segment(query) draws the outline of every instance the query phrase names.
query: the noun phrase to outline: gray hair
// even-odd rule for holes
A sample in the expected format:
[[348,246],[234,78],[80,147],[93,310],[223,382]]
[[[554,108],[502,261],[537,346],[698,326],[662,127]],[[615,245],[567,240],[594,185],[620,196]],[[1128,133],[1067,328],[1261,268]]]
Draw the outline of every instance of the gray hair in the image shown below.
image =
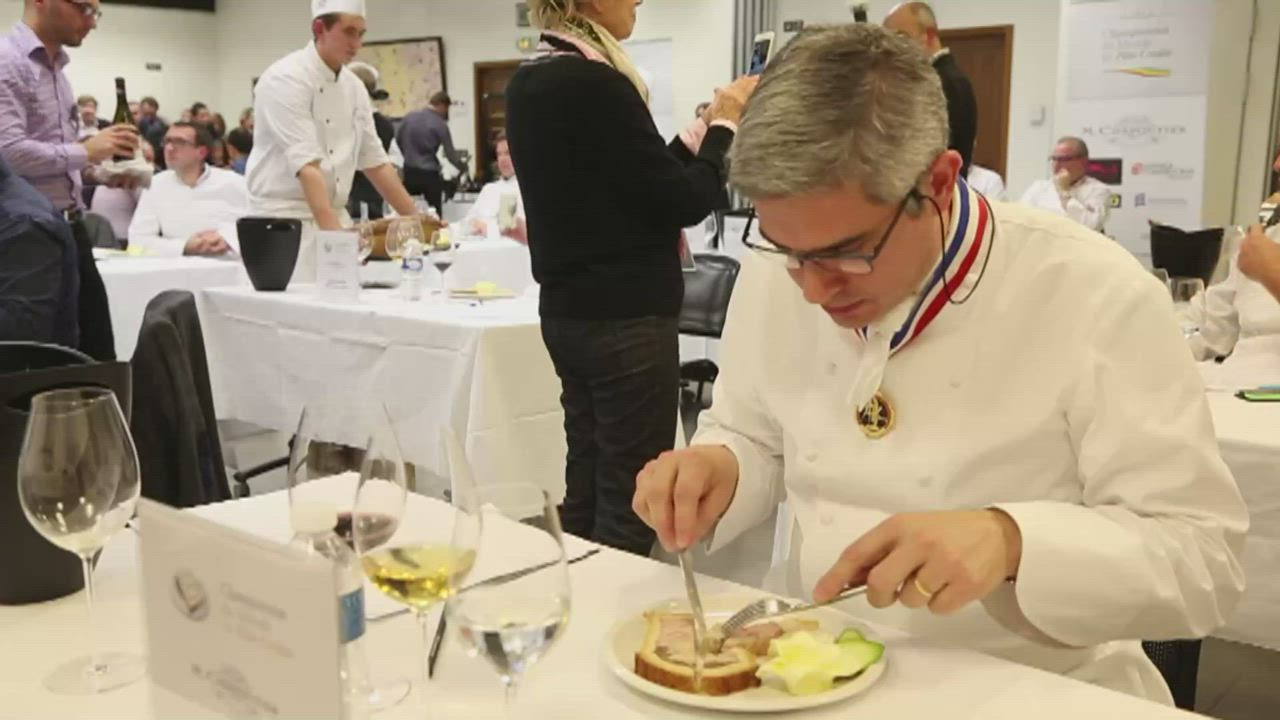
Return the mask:
[[747,107],[730,154],[731,183],[749,197],[786,197],[857,183],[874,202],[888,204],[899,202],[918,182],[933,160],[948,148],[949,130],[946,103],[938,76],[920,48],[876,25],[855,24],[806,30],[796,37],[768,68]]
[[1057,144],[1067,143],[1072,145],[1076,154],[1083,158],[1089,158],[1089,150],[1085,141],[1079,137],[1073,136],[1063,136],[1057,140]]

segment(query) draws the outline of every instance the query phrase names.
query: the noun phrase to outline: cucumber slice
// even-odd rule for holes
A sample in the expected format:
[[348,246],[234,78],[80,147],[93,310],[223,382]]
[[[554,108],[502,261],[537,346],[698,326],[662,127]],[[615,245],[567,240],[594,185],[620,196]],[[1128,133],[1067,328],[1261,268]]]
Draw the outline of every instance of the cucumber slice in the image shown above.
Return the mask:
[[865,640],[862,634],[857,630],[853,628],[849,628],[842,631],[836,640],[837,644],[841,644],[853,642],[861,642]]
[[884,651],[884,646],[879,643],[863,640],[840,643],[839,646],[843,654],[842,660],[851,663],[843,668],[846,672],[841,674],[837,679],[844,679],[856,676],[881,659]]

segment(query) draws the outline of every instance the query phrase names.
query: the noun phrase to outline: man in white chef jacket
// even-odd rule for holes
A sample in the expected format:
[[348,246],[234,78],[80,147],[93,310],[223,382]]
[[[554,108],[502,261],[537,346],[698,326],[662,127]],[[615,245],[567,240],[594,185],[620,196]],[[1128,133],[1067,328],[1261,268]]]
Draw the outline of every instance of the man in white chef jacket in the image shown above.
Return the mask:
[[1239,557],[1249,518],[1232,477],[1219,456],[1205,397],[1162,286],[1120,247],[1066,219],[1015,204],[992,207],[958,178],[961,156],[949,150],[945,100],[929,64],[906,43],[875,26],[858,24],[802,33],[763,75],[731,150],[731,182],[754,201],[764,242],[744,260],[725,329],[714,399],[690,448],[662,455],[639,473],[634,508],[670,550],[709,540],[712,552],[766,518],[784,497],[795,515],[785,573],[789,594],[828,599],[845,587],[869,585],[867,597],[845,603],[852,613],[926,638],[948,641],[1169,704],[1169,692],[1138,640],[1202,637],[1224,623],[1245,587]]
[[303,219],[303,239],[293,279],[304,283],[315,279],[315,230],[339,230],[352,221],[345,209],[356,170],[362,170],[385,200],[401,215],[415,215],[414,203],[405,190],[376,133],[368,93],[363,83],[345,67],[360,50],[365,29],[365,0],[311,0],[313,43],[275,62],[260,78],[255,88],[255,125],[254,146],[248,162],[247,177],[253,215]]
[[1021,199],[1022,203],[1068,217],[1093,230],[1103,232],[1109,216],[1111,193],[1107,185],[1088,175],[1089,151],[1086,143],[1081,138],[1066,136],[1057,141],[1050,159],[1053,177],[1047,180],[1037,180],[1025,191]]

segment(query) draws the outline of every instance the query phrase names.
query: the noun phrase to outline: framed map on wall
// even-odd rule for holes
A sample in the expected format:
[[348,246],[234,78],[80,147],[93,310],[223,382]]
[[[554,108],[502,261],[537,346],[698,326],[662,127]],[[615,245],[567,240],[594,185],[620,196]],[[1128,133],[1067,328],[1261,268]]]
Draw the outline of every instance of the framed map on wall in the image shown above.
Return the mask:
[[376,67],[380,74],[380,87],[388,92],[389,98],[376,104],[379,110],[388,117],[401,118],[410,112],[425,108],[433,93],[446,90],[445,59],[442,37],[424,37],[422,38],[371,42],[365,42],[356,59]]

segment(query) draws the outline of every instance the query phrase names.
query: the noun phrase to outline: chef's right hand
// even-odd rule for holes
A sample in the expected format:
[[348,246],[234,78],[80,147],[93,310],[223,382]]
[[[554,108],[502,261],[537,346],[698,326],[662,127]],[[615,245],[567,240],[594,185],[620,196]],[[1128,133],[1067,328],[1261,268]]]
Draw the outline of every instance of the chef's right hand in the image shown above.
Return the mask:
[[733,499],[738,481],[738,465],[736,457],[727,447],[706,445],[666,452],[647,464],[637,476],[632,508],[644,522],[656,531],[660,543],[669,552],[687,549],[703,538],[715,525],[728,509]]
[[115,125],[104,129],[84,141],[85,146],[90,164],[97,164],[117,155],[133,157],[139,143],[139,138],[136,128],[130,125]]

